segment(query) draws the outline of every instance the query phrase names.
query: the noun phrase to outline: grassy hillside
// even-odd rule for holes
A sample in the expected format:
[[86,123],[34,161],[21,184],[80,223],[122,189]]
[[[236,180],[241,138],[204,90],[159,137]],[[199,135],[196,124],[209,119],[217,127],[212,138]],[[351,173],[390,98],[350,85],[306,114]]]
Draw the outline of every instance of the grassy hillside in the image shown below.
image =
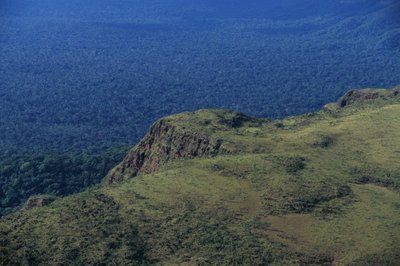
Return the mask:
[[[145,155],[162,154],[167,157],[158,165],[138,172],[124,172],[124,178],[110,185],[106,182],[85,192],[54,201],[46,207],[28,208],[0,220],[0,260],[5,265],[25,264],[34,265],[144,265],[149,264],[172,265],[332,265],[398,265],[400,254],[398,247],[400,243],[400,163],[400,98],[397,93],[369,90],[345,96],[348,104],[343,107],[338,104],[327,105],[323,111],[280,120],[250,119],[240,114],[217,110],[201,110],[197,112],[180,114],[165,118],[162,122],[174,128],[174,136],[206,136],[211,143],[215,140],[222,141],[218,153],[189,159],[171,155],[171,151],[194,151],[187,148],[177,149],[177,142],[171,140],[170,135],[148,148],[153,150]],[[141,149],[141,143],[130,154]],[[124,171],[119,167],[113,171]]]

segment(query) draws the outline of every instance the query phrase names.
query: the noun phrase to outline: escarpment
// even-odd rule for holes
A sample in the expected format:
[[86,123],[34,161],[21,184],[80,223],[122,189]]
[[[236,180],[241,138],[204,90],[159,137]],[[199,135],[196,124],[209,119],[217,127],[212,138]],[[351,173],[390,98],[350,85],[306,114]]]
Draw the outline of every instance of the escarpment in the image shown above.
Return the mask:
[[389,99],[400,95],[400,87],[396,87],[390,90],[382,89],[371,89],[353,90],[349,91],[337,101],[337,106],[342,108],[353,104],[358,102],[362,102],[370,100],[372,100],[380,98],[385,99]]
[[153,125],[149,133],[143,138],[141,142],[132,149],[121,163],[110,172],[107,178],[109,184],[116,183],[137,175],[140,173],[152,173],[158,170],[161,165],[169,161],[185,158],[191,159],[191,158],[208,155],[211,156],[218,154],[220,151],[222,140],[218,139],[214,140],[205,134],[192,130],[178,127],[171,124],[164,120],[160,120]]

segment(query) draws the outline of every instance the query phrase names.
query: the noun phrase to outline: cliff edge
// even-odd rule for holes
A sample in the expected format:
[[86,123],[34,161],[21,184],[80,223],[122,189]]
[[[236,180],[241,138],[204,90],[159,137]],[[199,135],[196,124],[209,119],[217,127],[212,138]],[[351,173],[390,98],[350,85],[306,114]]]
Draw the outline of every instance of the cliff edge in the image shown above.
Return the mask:
[[121,163],[111,170],[106,179],[109,184],[118,183],[128,178],[136,176],[141,173],[152,173],[158,170],[161,165],[173,160],[177,160],[182,158],[191,159],[195,157],[210,156],[214,156],[224,152],[223,141],[212,133],[216,130],[229,130],[253,123],[260,123],[264,120],[247,116],[241,113],[225,110],[201,110],[194,112],[188,112],[170,116],[157,121],[151,128],[149,132],[127,155]]

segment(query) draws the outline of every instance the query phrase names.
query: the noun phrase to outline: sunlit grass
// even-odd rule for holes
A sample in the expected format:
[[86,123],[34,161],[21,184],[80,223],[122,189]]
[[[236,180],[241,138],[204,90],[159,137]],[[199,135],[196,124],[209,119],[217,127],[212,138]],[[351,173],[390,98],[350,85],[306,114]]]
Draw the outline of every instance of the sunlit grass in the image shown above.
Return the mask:
[[[370,262],[382,265],[394,265],[399,253],[396,248],[400,244],[399,187],[400,171],[398,161],[400,146],[400,105],[394,102],[388,103],[379,100],[329,113],[324,112],[285,119],[278,127],[275,122],[264,120],[258,124],[254,121],[247,121],[237,128],[230,128],[231,113],[204,110],[194,114],[186,113],[167,118],[168,122],[178,126],[178,130],[189,130],[205,132],[213,138],[222,138],[225,154],[190,160],[184,159],[167,163],[155,174],[141,175],[112,186],[103,185],[82,193],[56,201],[48,207],[25,210],[12,215],[1,221],[1,233],[8,242],[4,250],[16,249],[16,262],[29,260],[29,256],[50,260],[52,264],[62,261],[121,263],[132,260],[149,263],[196,265],[204,264],[227,265],[248,263],[286,265],[334,263],[338,265],[365,265]],[[134,243],[128,241],[127,236],[134,239]]]

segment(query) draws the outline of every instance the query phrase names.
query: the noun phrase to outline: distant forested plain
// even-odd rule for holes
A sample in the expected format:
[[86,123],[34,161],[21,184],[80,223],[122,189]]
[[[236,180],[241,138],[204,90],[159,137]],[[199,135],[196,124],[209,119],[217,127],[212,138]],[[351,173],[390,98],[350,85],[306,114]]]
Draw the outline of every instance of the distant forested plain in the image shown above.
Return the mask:
[[[0,4],[0,216],[3,209],[17,206],[32,194],[46,193],[62,195],[77,191],[100,180],[102,174],[120,159],[124,151],[141,137],[155,120],[165,115],[202,108],[228,108],[256,116],[278,118],[317,110],[327,103],[335,100],[349,89],[365,87],[389,87],[400,84],[400,10],[396,1],[358,0],[336,1],[314,0],[263,1],[215,0],[68,0],[3,0]],[[50,180],[53,174],[56,185],[50,181],[33,189],[21,189],[17,182],[38,179],[37,170],[25,169],[27,162],[34,169],[38,169],[47,158],[64,165],[63,158],[81,172],[61,171],[56,166],[45,171],[46,180]],[[93,158],[108,158],[98,175],[90,166]],[[68,190],[62,189],[65,179],[71,184]],[[90,173],[89,182],[82,181]],[[11,163],[10,158],[19,158]]]

